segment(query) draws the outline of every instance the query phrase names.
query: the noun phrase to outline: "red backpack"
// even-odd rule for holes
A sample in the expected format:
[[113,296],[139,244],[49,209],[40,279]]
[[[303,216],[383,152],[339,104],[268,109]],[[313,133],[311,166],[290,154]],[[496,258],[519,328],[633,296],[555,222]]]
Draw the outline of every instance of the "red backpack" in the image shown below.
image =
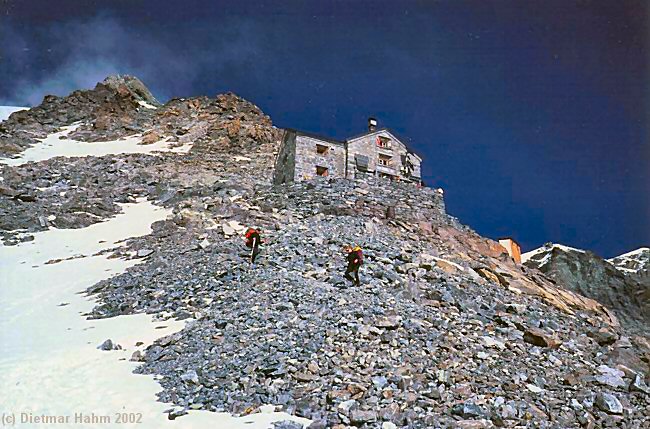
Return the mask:
[[259,233],[256,229],[252,228],[249,228],[246,233],[245,235],[246,241],[246,246],[250,248],[253,247],[253,240],[255,235],[257,235],[257,239],[259,240]]

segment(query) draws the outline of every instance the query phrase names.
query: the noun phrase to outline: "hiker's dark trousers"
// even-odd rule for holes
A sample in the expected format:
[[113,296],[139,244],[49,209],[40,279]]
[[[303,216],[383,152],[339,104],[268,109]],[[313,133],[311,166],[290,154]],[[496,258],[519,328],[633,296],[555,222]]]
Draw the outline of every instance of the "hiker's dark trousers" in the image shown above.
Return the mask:
[[[358,285],[360,284],[359,273],[358,273],[360,266],[360,265],[350,262],[347,267],[346,270],[345,275],[344,277],[349,280]],[[354,278],[349,274],[354,274]]]

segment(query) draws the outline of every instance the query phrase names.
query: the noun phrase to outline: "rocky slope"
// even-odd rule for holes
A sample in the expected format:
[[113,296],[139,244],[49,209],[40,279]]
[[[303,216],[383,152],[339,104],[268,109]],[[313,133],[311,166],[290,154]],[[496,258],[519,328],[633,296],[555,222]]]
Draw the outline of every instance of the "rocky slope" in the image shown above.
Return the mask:
[[[516,265],[498,244],[480,236],[446,214],[440,192],[382,180],[352,181],[323,179],[272,187],[272,166],[282,133],[258,107],[232,94],[172,100],[161,106],[131,78],[109,78],[92,91],[80,91],[25,112],[17,112],[0,125],[4,153],[18,153],[37,142],[32,135],[43,136],[64,125],[80,122],[77,140],[96,141],[136,134],[145,142],[163,140],[194,143],[188,154],[122,155],[69,159],[58,158],[16,167],[0,166],[0,230],[6,244],[30,238],[28,233],[50,227],[77,228],[108,218],[120,210],[117,203],[145,197],[173,209],[173,218],[154,224],[151,235],[133,239],[111,252],[117,257],[142,259],[142,263],[87,290],[99,303],[88,317],[100,318],[142,312],[189,321],[185,329],[161,340],[131,359],[142,362],[137,372],[157,375],[163,388],[159,399],[175,404],[169,418],[176,418],[189,409],[224,410],[245,415],[267,402],[313,421],[312,427],[614,427],[647,427],[650,398],[644,379],[649,373],[650,345],[647,338],[628,333],[605,306],[528,267]],[[342,244],[361,244],[366,254],[361,287],[352,287],[341,276],[344,266]],[[240,233],[251,224],[261,227],[268,240],[255,266],[250,266]]]
[[621,322],[629,328],[639,332],[650,333],[650,280],[647,262],[649,251],[642,249],[609,260],[605,260],[591,252],[554,244],[548,244],[543,247],[527,253],[522,256],[525,265],[532,268],[537,268],[563,286],[583,295],[594,299],[614,311]]

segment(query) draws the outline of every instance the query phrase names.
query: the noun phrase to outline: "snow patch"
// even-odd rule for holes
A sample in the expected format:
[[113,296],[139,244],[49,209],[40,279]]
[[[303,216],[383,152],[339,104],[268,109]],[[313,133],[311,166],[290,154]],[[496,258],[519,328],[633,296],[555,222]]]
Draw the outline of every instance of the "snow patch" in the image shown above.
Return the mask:
[[[109,220],[81,229],[52,229],[34,234],[34,240],[13,246],[0,246],[0,270],[2,282],[2,309],[0,316],[0,389],[3,393],[3,405],[6,409],[39,415],[73,416],[77,412],[114,417],[116,413],[135,413],[141,415],[141,422],[133,427],[152,429],[168,427],[181,428],[214,428],[253,429],[270,428],[273,421],[292,420],[309,425],[309,420],[276,412],[272,406],[262,407],[259,413],[238,417],[223,413],[193,411],[170,422],[164,412],[170,405],[155,401],[160,387],[153,377],[131,373],[138,364],[128,360],[135,350],[142,350],[160,336],[171,334],[183,328],[184,322],[170,320],[154,322],[151,315],[141,314],[98,320],[87,320],[81,315],[93,309],[94,303],[78,293],[99,281],[118,274],[142,260],[123,260],[96,253],[117,246],[124,239],[151,233],[151,223],[165,218],[171,213],[144,200],[134,204],[122,205],[123,213]],[[123,350],[101,351],[96,347],[108,339],[122,346]],[[54,259],[62,259],[61,263],[45,263]],[[135,346],[141,340],[145,345]],[[78,255],[82,257],[66,259]]]
[[650,248],[646,247],[641,247],[641,248],[634,250],[613,258],[607,259],[606,261],[611,264],[617,269],[625,273],[631,273],[633,274],[646,269],[646,267],[650,266]]
[[538,263],[538,268],[540,268],[550,262],[551,258],[551,254],[550,252],[544,256]]
[[544,265],[550,261],[551,255],[550,248],[544,247],[539,248],[521,255],[521,259],[522,263],[524,263],[531,259],[536,260],[538,256],[543,255],[542,259],[538,261],[538,268]]
[[610,261],[606,261],[608,262],[614,266],[617,270],[628,273],[634,274],[638,272],[639,270],[643,268],[643,266],[642,266],[638,269],[634,269],[628,268],[621,266],[616,265],[618,264],[611,263]]
[[626,253],[613,258],[607,260],[610,261],[620,259],[631,259],[639,257],[644,255],[644,253],[650,253],[650,248],[646,247],[642,247],[640,248]]
[[134,135],[118,140],[99,142],[85,142],[68,139],[68,135],[80,127],[81,122],[63,127],[59,131],[49,135],[43,139],[38,139],[39,143],[26,149],[17,157],[0,159],[0,163],[13,166],[23,165],[29,162],[37,162],[47,160],[58,156],[71,157],[102,156],[124,153],[132,153],[153,154],[161,152],[188,153],[193,143],[186,143],[179,146],[173,146],[165,139],[150,144],[142,145],[142,135]]
[[554,248],[558,248],[566,252],[574,251],[575,252],[582,253],[586,253],[585,250],[580,249],[562,245],[558,244],[554,244],[553,246]]
[[521,254],[521,259],[522,263],[524,263],[528,260],[542,253],[549,252],[549,248],[545,246],[541,247],[525,253]]
[[157,107],[146,102],[141,100],[137,102],[139,105],[148,109],[157,109]]
[[561,250],[565,252],[572,252],[585,253],[584,250],[571,247],[559,244],[552,243],[522,254],[521,257],[522,263],[524,263],[530,259],[544,253],[548,253],[548,255],[545,255],[539,264],[540,267],[550,261],[550,255],[552,250],[556,248]]

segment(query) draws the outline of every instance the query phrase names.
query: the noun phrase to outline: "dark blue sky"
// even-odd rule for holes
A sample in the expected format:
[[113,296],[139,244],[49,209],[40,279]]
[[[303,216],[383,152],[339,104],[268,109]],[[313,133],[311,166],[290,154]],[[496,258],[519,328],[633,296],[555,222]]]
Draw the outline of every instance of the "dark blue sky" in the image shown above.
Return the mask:
[[267,1],[242,2],[192,1],[110,1],[0,0],[0,104],[38,104],[45,93],[65,94],[78,87],[91,87],[109,73],[126,73],[138,75],[162,102],[173,96],[211,95],[231,90],[259,105],[280,126],[292,127],[341,138],[364,131],[368,115],[411,139],[413,148],[425,156],[424,175],[428,185],[445,188],[448,211],[484,235],[494,238],[511,234],[527,250],[549,241],[590,249],[603,256],[610,257],[650,243],[650,7],[646,1],[486,1]]

